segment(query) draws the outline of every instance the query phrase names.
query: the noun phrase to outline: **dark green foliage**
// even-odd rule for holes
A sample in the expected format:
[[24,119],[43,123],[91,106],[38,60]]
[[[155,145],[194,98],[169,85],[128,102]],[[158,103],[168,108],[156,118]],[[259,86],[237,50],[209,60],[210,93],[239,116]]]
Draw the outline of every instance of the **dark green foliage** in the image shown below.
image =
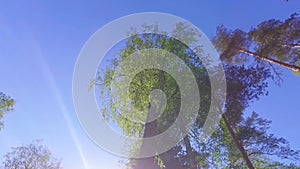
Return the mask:
[[299,50],[297,50],[297,45],[300,45],[300,19],[298,14],[294,14],[289,18],[284,21],[276,20],[274,19],[263,22],[256,27],[251,30],[248,34],[250,39],[254,42],[256,46],[255,49],[258,54],[267,57],[273,57],[281,61],[294,65],[299,65]]
[[220,58],[224,61],[231,63],[234,62],[241,63],[245,60],[239,55],[241,53],[239,49],[247,49],[250,45],[249,38],[248,40],[247,33],[239,29],[233,30],[235,31],[229,30],[223,26],[219,26],[217,29],[217,36],[212,39],[212,43],[213,42],[215,46],[221,54]]
[[253,67],[248,67],[248,68],[243,65],[239,66],[225,65],[225,69],[227,84],[227,98],[226,102],[225,111],[223,111],[227,113],[228,120],[232,123],[230,124],[236,125],[241,122],[242,112],[248,107],[250,103],[258,99],[265,94],[267,94],[266,87],[267,89],[268,84],[266,80],[271,76],[269,71],[265,68],[257,66]]
[[[289,148],[289,144],[285,139],[276,137],[267,133],[270,122],[261,118],[254,112],[249,118],[243,114],[245,109],[254,101],[267,94],[267,79],[272,76],[268,68],[258,64],[245,64],[244,56],[240,55],[241,49],[258,48],[254,46],[254,41],[250,39],[250,35],[240,30],[230,31],[221,26],[218,30],[218,35],[214,42],[221,53],[221,57],[225,60],[224,67],[226,75],[227,87],[227,95],[225,107],[223,109],[239,139],[245,146],[246,151],[256,168],[272,168],[289,167],[278,162],[274,162],[270,159],[274,156],[280,159],[299,159],[299,152]],[[188,136],[170,150],[150,160],[155,161],[162,167],[168,169],[195,169],[197,165],[202,168],[247,168],[240,152],[234,143],[222,119],[216,130],[211,137],[203,143],[199,143],[199,137],[210,106],[211,88],[209,78],[206,70],[196,53],[192,51],[185,45],[175,39],[162,34],[144,34],[134,35],[126,40],[125,46],[112,62],[108,69],[100,70],[97,79],[99,81],[100,87],[109,98],[110,88],[110,83],[113,78],[114,72],[119,62],[138,50],[152,48],[164,49],[175,54],[187,64],[193,72],[197,81],[201,98],[201,104],[196,121]],[[177,116],[178,109],[180,108],[180,91],[174,79],[165,72],[154,69],[141,71],[131,82],[130,91],[130,96],[134,103],[135,107],[141,110],[146,109],[149,105],[149,94],[151,90],[159,88],[166,93],[168,100],[167,106],[163,114],[155,123],[156,127],[152,128],[152,132],[156,134],[162,132],[172,124]],[[111,117],[111,121],[116,121],[119,127],[129,136],[144,136],[146,130],[144,125],[132,122],[122,116],[116,109],[114,104],[108,99],[107,106],[103,113],[107,117]],[[190,39],[192,44],[194,36],[180,24],[175,29],[174,33],[183,32],[188,35],[191,35]],[[239,61],[240,65],[233,64],[232,61]],[[141,165],[133,169],[141,169]],[[134,162],[133,158],[129,163]],[[122,71],[126,73],[126,68]],[[134,148],[133,152],[138,151]]]
[[216,35],[213,39],[214,44],[221,54],[222,59],[227,62],[233,62],[244,63],[248,60],[254,60],[249,58],[249,56],[253,56],[260,64],[264,63],[275,64],[282,67],[289,69],[296,72],[300,72],[300,18],[298,14],[292,14],[289,18],[283,21],[274,19],[269,20],[265,21],[254,27],[248,32],[243,31],[239,29],[234,30],[230,30],[222,26],[218,26]]
[[283,138],[278,138],[276,137],[272,134],[267,134],[267,131],[270,127],[271,121],[269,121],[260,117],[259,117],[257,113],[253,112],[251,116],[243,120],[238,126],[238,135],[243,144],[249,152],[249,156],[261,156],[265,155],[272,156],[276,156],[282,159],[300,160],[300,151],[295,151],[290,148],[287,140]]

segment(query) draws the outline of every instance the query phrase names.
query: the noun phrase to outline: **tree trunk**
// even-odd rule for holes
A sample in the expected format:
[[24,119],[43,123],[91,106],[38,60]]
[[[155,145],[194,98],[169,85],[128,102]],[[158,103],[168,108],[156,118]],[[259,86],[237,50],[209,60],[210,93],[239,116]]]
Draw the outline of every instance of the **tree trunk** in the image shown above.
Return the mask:
[[189,159],[190,165],[190,169],[197,169],[197,164],[195,158],[195,154],[191,146],[190,139],[189,141],[189,137],[188,135],[184,137],[184,141],[186,148],[187,155]]
[[298,66],[288,64],[274,59],[266,57],[261,56],[255,53],[244,49],[240,49],[239,52],[247,54],[253,56],[257,58],[271,63],[274,64],[278,65],[282,67],[296,72],[300,72],[300,67]]
[[245,159],[246,165],[247,165],[249,169],[255,169],[251,161],[250,160],[248,155],[242,144],[242,142],[237,138],[236,134],[233,129],[226,117],[226,116],[223,112],[222,116],[223,120],[224,120],[225,124],[229,131],[233,140],[235,143],[237,147],[241,153],[243,157],[244,161]]
[[[160,168],[157,164],[155,160],[155,159],[154,155],[153,157],[150,157],[138,159],[137,158],[135,166],[134,165],[132,169],[160,169]],[[157,120],[155,120],[151,122],[145,124],[145,128],[143,136],[143,138],[151,137],[157,135]],[[148,147],[142,142],[140,149],[140,154],[144,154],[142,153],[145,152],[150,151],[148,150],[152,148],[150,147]]]

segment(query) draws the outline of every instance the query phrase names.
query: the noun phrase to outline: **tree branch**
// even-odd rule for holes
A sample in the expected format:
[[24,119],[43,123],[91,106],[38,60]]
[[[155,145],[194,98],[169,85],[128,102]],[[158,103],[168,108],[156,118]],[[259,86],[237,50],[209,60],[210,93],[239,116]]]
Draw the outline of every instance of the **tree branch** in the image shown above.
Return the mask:
[[281,46],[287,47],[300,48],[300,44],[296,43],[297,44],[285,44]]
[[233,140],[235,143],[237,147],[241,153],[249,169],[255,169],[251,161],[250,160],[248,155],[241,142],[238,138],[232,127],[227,119],[226,115],[225,114],[224,112],[222,115],[223,121],[224,119],[225,124],[231,135]]
[[285,68],[296,72],[300,72],[300,67],[298,66],[293,65],[286,63],[270,58],[261,56],[256,53],[250,51],[245,49],[239,49],[238,51],[241,53],[247,54],[249,55],[257,58],[268,62],[271,63],[278,65]]

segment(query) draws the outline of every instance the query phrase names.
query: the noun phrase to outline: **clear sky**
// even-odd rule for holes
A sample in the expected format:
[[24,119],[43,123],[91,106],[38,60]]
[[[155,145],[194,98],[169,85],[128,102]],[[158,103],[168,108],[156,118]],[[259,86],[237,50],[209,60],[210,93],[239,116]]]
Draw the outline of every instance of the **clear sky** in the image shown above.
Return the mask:
[[[118,158],[98,148],[86,135],[81,128],[77,119],[72,100],[72,77],[75,63],[80,50],[91,35],[102,26],[113,20],[126,15],[141,12],[163,12],[173,14],[188,20],[198,27],[210,37],[214,34],[217,25],[222,24],[230,28],[241,28],[247,30],[262,21],[273,18],[283,19],[295,12],[300,12],[300,1],[294,0],[287,2],[283,0],[247,0],[243,1],[237,0],[214,0],[202,2],[198,0],[184,1],[162,1],[156,0],[148,1],[128,0],[92,1],[40,1],[26,0],[5,1],[1,0],[0,8],[0,91],[12,96],[16,101],[15,110],[4,117],[5,127],[0,133],[0,154],[1,158],[10,147],[28,143],[36,139],[43,139],[45,144],[51,149],[55,156],[62,158],[63,167],[67,169],[119,169]],[[252,106],[249,111],[255,110],[263,116],[273,121],[270,131],[279,136],[285,137],[291,143],[292,147],[300,149],[299,119],[300,119],[299,97],[300,78],[293,76],[290,72],[284,71],[284,83],[280,86],[271,85],[269,89],[270,95],[263,98]]]

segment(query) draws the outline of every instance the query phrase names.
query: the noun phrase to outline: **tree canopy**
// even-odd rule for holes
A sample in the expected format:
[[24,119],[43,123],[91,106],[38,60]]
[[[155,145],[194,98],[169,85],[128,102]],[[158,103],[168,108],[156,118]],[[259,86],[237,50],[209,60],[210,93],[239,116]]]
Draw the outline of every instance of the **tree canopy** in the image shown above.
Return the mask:
[[4,124],[3,123],[1,120],[2,119],[4,114],[12,110],[13,106],[15,102],[11,97],[1,92],[0,93],[0,130],[1,130]]
[[[299,74],[300,70],[300,18],[298,14],[294,13],[287,19],[283,21],[276,19],[272,19],[262,22],[247,32],[240,29],[231,30],[222,25],[217,28],[216,36],[213,39],[214,44],[219,51],[221,55],[222,60],[229,62],[239,63],[244,62],[248,60],[255,60],[257,63],[267,65],[273,67],[273,65],[277,65],[290,70],[298,74]],[[249,59],[249,56],[255,57],[253,59]]]
[[[226,75],[227,89],[227,97],[223,111],[222,120],[210,139],[203,143],[199,142],[199,138],[211,99],[211,88],[209,78],[206,69],[195,53],[179,40],[160,33],[135,34],[132,32],[131,36],[123,42],[122,46],[125,46],[110,62],[109,66],[100,70],[94,84],[99,84],[101,96],[107,98],[104,108],[102,111],[103,116],[117,123],[118,127],[128,136],[150,137],[165,131],[174,121],[177,117],[180,106],[180,102],[181,92],[175,80],[167,73],[163,71],[155,69],[149,69],[139,72],[130,82],[129,98],[122,95],[119,101],[130,101],[139,111],[131,111],[131,109],[117,109],[118,104],[112,101],[111,94],[111,82],[118,78],[118,82],[122,82],[122,76],[115,77],[114,73],[117,69],[125,75],[131,69],[127,67],[118,68],[119,63],[135,52],[145,49],[154,48],[163,49],[173,53],[185,62],[193,72],[196,79],[199,91],[201,95],[201,107],[198,112],[198,116],[195,123],[186,137],[169,151],[155,157],[135,160],[131,159],[128,164],[135,169],[147,168],[188,169],[194,169],[200,166],[202,168],[245,168],[250,165],[244,161],[248,159],[255,168],[273,168],[296,167],[292,164],[289,166],[273,160],[273,155],[280,159],[299,159],[299,152],[289,148],[289,144],[286,140],[267,133],[271,121],[259,117],[257,113],[254,113],[248,117],[243,114],[245,110],[252,102],[257,100],[262,96],[267,94],[268,78],[272,77],[269,68],[259,64],[248,64],[244,63],[237,65],[232,62],[224,62],[224,67]],[[143,110],[148,109],[150,101],[149,97],[151,90],[160,89],[166,94],[167,102],[165,110],[158,119],[145,124],[137,122],[133,122],[126,118],[126,114],[135,117],[140,117]],[[229,41],[218,38],[215,42],[222,41],[225,49],[217,45],[218,49],[222,52],[222,58],[226,60],[227,53],[237,54],[230,49],[237,45],[242,46],[248,46],[248,40],[243,39],[246,35],[241,31],[237,39],[241,39],[241,44],[233,40],[231,48],[227,45]],[[181,33],[187,36],[192,44],[197,35],[191,29],[187,29],[181,22],[174,29],[174,33]],[[140,151],[145,151],[142,147],[130,146],[135,154]],[[149,26],[148,28],[157,30],[157,27]],[[118,83],[119,87],[124,84]],[[141,115],[145,118],[147,114]]]
[[30,144],[12,148],[13,149],[9,152],[5,154],[3,164],[4,169],[62,169],[60,162],[60,161],[53,157],[51,151],[46,147],[39,142],[41,141],[37,141],[30,143]]

